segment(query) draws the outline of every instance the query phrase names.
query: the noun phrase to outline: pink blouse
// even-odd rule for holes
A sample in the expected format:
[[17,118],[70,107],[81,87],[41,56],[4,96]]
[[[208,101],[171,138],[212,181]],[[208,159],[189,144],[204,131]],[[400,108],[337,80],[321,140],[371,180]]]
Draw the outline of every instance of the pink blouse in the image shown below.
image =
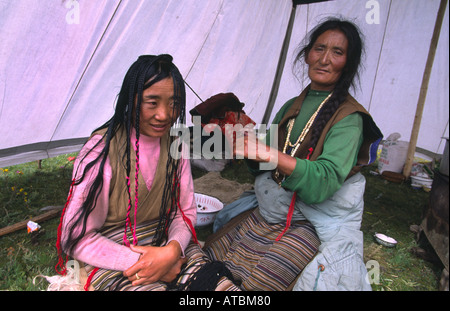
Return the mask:
[[[138,261],[140,254],[132,251],[129,247],[117,243],[101,235],[99,231],[103,226],[108,212],[109,200],[109,186],[112,172],[108,156],[105,164],[103,178],[103,188],[98,198],[96,206],[87,219],[85,235],[70,255],[76,259],[93,266],[106,269],[124,271]],[[140,135],[139,143],[140,153],[140,170],[148,189],[151,188],[160,152],[160,139],[143,135]],[[193,226],[196,226],[196,206],[194,198],[193,182],[189,160],[181,158],[180,204],[185,216],[191,220]],[[74,187],[71,200],[66,210],[62,231],[62,240],[66,240],[68,227],[66,225],[66,220],[71,219],[77,214],[92,182],[98,171],[100,160],[87,175],[83,183]],[[178,241],[183,252],[190,241],[192,235],[180,212],[178,212],[169,229],[168,236],[168,243],[173,240]],[[101,135],[94,135],[86,144],[81,151],[74,164],[74,175],[78,167],[78,172],[82,172],[85,165],[98,156],[104,146],[103,141],[86,157],[80,166],[79,163],[81,156],[91,149],[101,139]],[[131,140],[135,142],[135,134],[133,130]]]

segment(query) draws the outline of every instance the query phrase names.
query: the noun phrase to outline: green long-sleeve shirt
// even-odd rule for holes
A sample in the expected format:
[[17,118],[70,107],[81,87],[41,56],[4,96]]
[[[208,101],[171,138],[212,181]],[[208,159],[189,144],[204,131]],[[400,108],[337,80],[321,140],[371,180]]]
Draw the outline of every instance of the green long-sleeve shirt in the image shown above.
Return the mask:
[[[357,161],[358,152],[363,140],[363,121],[362,116],[358,113],[353,113],[340,121],[331,128],[327,134],[325,140],[322,154],[314,161],[296,158],[297,163],[293,172],[282,183],[283,187],[292,191],[296,191],[299,198],[304,202],[308,204],[319,203],[333,195],[342,185],[351,170],[355,165]],[[291,136],[291,142],[294,143],[309,119],[329,93],[325,92],[310,90],[304,101],[300,112],[295,121]],[[277,125],[294,102],[295,97],[283,105],[283,106],[276,115],[272,123]],[[257,174],[259,170],[249,169],[252,173]],[[268,140],[271,135],[267,135]]]

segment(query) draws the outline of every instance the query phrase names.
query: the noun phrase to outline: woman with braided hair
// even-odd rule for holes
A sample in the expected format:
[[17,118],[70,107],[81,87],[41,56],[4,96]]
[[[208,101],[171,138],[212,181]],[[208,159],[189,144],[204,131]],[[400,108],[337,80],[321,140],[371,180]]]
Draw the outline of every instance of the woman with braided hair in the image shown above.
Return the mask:
[[194,228],[196,221],[196,208],[189,160],[173,155],[170,147],[175,138],[168,133],[173,124],[185,122],[185,91],[183,78],[169,55],[150,56],[146,55],[139,57],[128,70],[122,85],[113,117],[94,132],[79,154],[74,166],[73,183],[58,232],[57,247],[61,258],[56,270],[63,275],[67,271],[61,256],[63,252],[76,259],[82,266],[80,274],[86,289],[105,290],[167,290],[171,283],[176,285],[178,276],[189,256],[184,253],[192,238],[196,240]]
[[[300,95],[290,100],[279,110],[273,121],[279,133],[268,133],[265,145],[250,133],[245,133],[246,140],[233,141],[235,154],[246,158],[251,171],[256,175],[254,197],[247,196],[230,205],[235,210],[249,210],[231,221],[216,233],[216,237],[209,242],[206,250],[210,257],[224,261],[236,280],[242,281],[241,288],[251,290],[332,290],[343,289],[352,290],[371,289],[365,279],[367,272],[362,261],[362,234],[360,230],[365,182],[364,177],[358,172],[362,165],[367,165],[375,159],[377,147],[382,135],[367,111],[348,92],[357,77],[363,50],[363,43],[358,28],[351,22],[334,18],[329,18],[312,30],[305,45],[300,47],[295,63],[306,63],[310,83]],[[226,207],[218,216],[216,222],[226,223],[233,213]],[[275,168],[271,171],[262,171],[259,164],[270,161]],[[272,135],[277,135],[278,145],[271,146]]]

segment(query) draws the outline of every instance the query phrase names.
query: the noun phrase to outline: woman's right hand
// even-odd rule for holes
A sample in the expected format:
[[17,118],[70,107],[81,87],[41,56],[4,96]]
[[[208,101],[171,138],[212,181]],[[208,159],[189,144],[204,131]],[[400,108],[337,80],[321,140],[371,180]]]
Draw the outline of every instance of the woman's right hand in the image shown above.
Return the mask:
[[287,176],[291,174],[295,168],[296,164],[296,158],[290,156],[280,151],[276,148],[273,148],[267,145],[256,136],[254,131],[244,128],[241,130],[233,131],[232,126],[230,130],[226,128],[225,132],[225,136],[230,146],[233,146],[233,155],[238,159],[243,159],[243,158],[266,164],[262,169],[267,170],[272,170],[276,168],[283,174]]
[[182,264],[186,261],[181,256],[181,248],[177,241],[172,241],[165,246],[160,247],[150,246],[135,246],[131,245],[130,247],[133,251],[141,254],[139,260],[132,266],[123,273],[132,283],[133,286],[150,284],[158,281],[171,282],[180,273]]
[[271,147],[266,145],[265,143],[258,139],[253,129],[250,129],[245,127],[241,129],[236,130],[232,127],[225,126],[225,137],[230,147],[232,147],[233,156],[238,159],[248,159],[253,160],[259,162],[273,162],[276,155],[273,151]]

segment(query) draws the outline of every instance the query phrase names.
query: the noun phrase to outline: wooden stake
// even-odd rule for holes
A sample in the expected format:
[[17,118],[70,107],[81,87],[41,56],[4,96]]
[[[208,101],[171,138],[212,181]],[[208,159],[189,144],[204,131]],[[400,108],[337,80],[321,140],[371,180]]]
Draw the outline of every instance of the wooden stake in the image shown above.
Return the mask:
[[413,126],[408,150],[407,157],[403,171],[403,175],[408,178],[411,172],[418,136],[419,131],[426,97],[428,88],[429,81],[439,38],[446,7],[447,3],[447,0],[441,0],[431,42],[425,69],[423,76],[418,102],[416,109],[416,113]]
[[32,218],[28,220],[25,220],[15,224],[0,229],[0,236],[2,236],[19,230],[27,228],[27,224],[30,220],[37,223],[45,221],[55,217],[56,216],[61,212],[61,209],[54,209],[45,213]]

